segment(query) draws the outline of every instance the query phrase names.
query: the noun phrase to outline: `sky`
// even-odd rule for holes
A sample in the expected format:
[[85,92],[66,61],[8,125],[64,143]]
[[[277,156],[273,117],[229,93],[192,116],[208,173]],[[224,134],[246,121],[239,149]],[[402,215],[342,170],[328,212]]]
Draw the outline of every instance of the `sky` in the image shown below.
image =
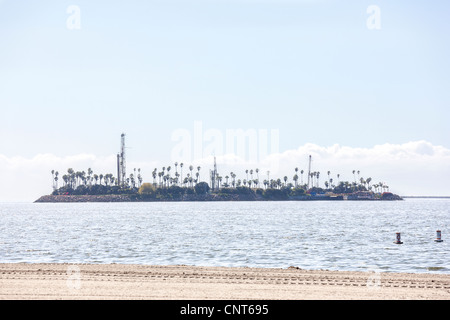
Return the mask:
[[[120,147],[120,133],[126,134],[128,172],[140,167],[145,181],[151,181],[152,169],[173,166],[176,161],[201,167],[201,178],[206,180],[215,155],[221,176],[233,171],[243,180],[247,169],[260,168],[261,180],[270,172],[270,178],[294,175],[294,167],[308,170],[308,156],[312,154],[312,170],[321,172],[322,184],[329,170],[334,179],[353,181],[352,170],[359,170],[362,177],[389,184],[391,191],[404,195],[450,196],[450,107],[450,26],[448,1],[320,0],[238,0],[60,1],[0,0],[0,201],[31,201],[52,191],[51,169],[65,173],[68,167],[80,172],[92,167],[96,173],[116,173],[115,157]],[[239,148],[239,138],[246,143]]]

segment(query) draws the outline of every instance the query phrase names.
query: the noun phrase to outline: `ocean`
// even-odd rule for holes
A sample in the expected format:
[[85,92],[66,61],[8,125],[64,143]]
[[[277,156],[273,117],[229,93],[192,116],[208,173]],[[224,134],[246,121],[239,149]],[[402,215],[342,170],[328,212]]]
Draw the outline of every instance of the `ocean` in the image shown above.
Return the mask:
[[[239,202],[164,202],[100,203],[0,203],[0,263],[95,263],[216,266],[278,268],[296,267],[314,270],[320,269],[358,271],[427,273],[450,273],[450,199],[414,199],[408,198],[403,201],[309,201]],[[443,242],[435,242],[437,230],[441,230]],[[400,233],[402,244],[395,244],[396,232]]]

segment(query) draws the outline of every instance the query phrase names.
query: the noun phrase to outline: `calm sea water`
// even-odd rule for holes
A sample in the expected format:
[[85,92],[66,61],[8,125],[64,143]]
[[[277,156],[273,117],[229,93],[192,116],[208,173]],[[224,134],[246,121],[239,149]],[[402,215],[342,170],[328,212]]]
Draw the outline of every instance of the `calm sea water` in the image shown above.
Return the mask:
[[[188,202],[166,203],[70,203],[66,204],[22,203],[0,203],[0,262],[16,262],[121,263],[169,265],[174,264],[209,266],[285,267],[294,266],[306,269],[314,269],[426,273],[450,273],[450,199],[408,199],[394,202],[353,201],[281,202]],[[403,245],[394,244],[395,232],[401,232]],[[443,243],[435,243],[436,230],[442,230]]]

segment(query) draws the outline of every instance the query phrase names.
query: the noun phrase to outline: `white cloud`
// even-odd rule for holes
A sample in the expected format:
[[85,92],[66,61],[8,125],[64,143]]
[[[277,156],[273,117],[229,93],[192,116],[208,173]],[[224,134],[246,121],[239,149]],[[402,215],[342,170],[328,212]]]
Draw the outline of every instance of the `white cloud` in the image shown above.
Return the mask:
[[[391,190],[402,195],[429,195],[450,196],[450,186],[446,180],[450,175],[450,149],[440,146],[433,145],[426,141],[417,141],[401,144],[389,144],[377,145],[371,148],[355,148],[336,144],[331,146],[325,147],[313,144],[306,144],[295,150],[290,150],[269,156],[273,161],[278,163],[278,170],[270,172],[270,178],[286,176],[291,180],[294,174],[294,168],[296,167],[307,172],[308,168],[308,156],[312,155],[312,171],[319,171],[322,184],[328,177],[326,172],[331,171],[330,177],[337,181],[336,175],[340,173],[340,180],[354,181],[353,170],[360,171],[360,177],[366,178],[371,177],[373,183],[383,182],[390,186]],[[260,180],[267,178],[266,171],[268,167],[263,167],[264,161],[259,164],[234,161],[240,165],[239,169],[234,168],[233,172],[242,172],[246,169],[260,168]],[[226,159],[218,159],[218,163],[222,163],[227,171],[228,167]],[[240,176],[245,178],[245,173]]]
[[[246,178],[245,170],[260,168],[259,176],[261,181],[267,177],[266,172],[275,161],[279,170],[271,170],[270,178],[282,177],[286,174],[291,181],[294,174],[294,167],[308,171],[308,156],[312,155],[312,171],[320,171],[322,184],[327,178],[327,171],[331,171],[331,177],[337,182],[336,174],[340,173],[340,180],[353,181],[353,170],[360,170],[360,176],[366,178],[371,177],[373,182],[386,182],[392,191],[402,195],[429,195],[450,196],[450,185],[447,180],[450,175],[450,149],[432,144],[426,141],[415,141],[402,144],[389,144],[377,145],[371,148],[355,148],[336,144],[326,147],[313,144],[306,144],[296,149],[270,155],[258,163],[251,163],[233,155],[217,156],[218,172],[224,177],[233,171],[242,179]],[[51,190],[51,169],[59,171],[61,177],[69,167],[77,171],[82,171],[91,168],[98,173],[116,173],[116,156],[99,157],[91,154],[81,154],[64,157],[60,157],[50,154],[39,154],[32,158],[0,156],[0,201],[33,201],[43,194],[49,194]],[[172,172],[176,172],[172,163],[160,163],[153,161],[132,161],[128,160],[127,165],[130,174],[134,168],[140,168],[145,181],[152,181],[151,172],[156,166],[160,170],[162,166],[172,166]],[[194,167],[201,166],[201,180],[206,180],[213,163],[213,157],[191,161]],[[184,174],[188,173],[189,164],[185,163]]]

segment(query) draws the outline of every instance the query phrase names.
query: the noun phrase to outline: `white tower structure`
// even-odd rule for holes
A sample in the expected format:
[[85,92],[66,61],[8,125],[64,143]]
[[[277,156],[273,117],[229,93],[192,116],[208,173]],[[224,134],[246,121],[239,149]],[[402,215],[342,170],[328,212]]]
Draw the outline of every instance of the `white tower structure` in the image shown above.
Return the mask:
[[307,181],[308,185],[308,190],[310,186],[311,167],[311,155],[309,155],[309,161],[308,176],[308,183]]
[[126,182],[126,169],[125,148],[125,135],[123,132],[121,135],[121,147],[120,151],[117,155],[117,178],[118,186],[124,186]]
[[216,187],[217,173],[216,157],[214,157],[214,170],[210,171],[211,185],[211,189],[214,191]]

